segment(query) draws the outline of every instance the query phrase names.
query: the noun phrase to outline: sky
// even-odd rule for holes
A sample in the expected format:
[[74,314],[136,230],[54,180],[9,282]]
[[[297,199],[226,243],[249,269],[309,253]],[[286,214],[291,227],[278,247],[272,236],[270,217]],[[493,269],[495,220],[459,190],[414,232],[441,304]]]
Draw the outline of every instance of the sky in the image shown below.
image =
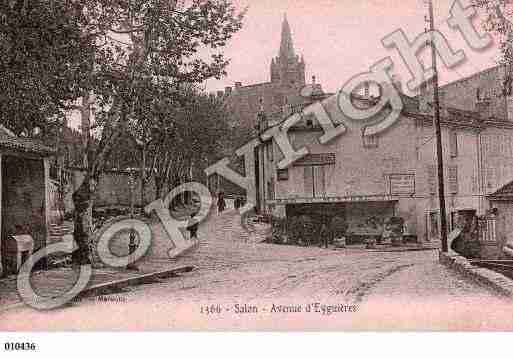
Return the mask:
[[[294,45],[297,54],[303,54],[306,64],[306,76],[308,83],[315,74],[318,83],[322,84],[325,91],[335,92],[351,77],[368,70],[371,65],[388,56],[394,61],[394,72],[399,75],[404,85],[411,77],[396,50],[385,48],[381,43],[381,39],[397,29],[402,29],[411,41],[429,25],[424,22],[429,10],[423,0],[232,0],[240,10],[247,6],[248,10],[243,27],[232,39],[223,52],[232,61],[227,69],[228,75],[220,80],[210,80],[204,85],[207,91],[223,90],[225,86],[234,86],[234,82],[240,82],[244,85],[270,81],[270,60],[278,55],[283,17],[285,13],[291,27]],[[496,65],[499,53],[497,44],[479,53],[470,49],[459,32],[450,28],[447,24],[450,9],[454,0],[434,0],[435,26],[447,39],[454,50],[462,49],[468,59],[454,69],[446,69],[441,61],[438,61],[440,84],[451,82]],[[421,54],[421,59],[431,65],[429,49]],[[478,29],[481,29],[482,14],[478,14],[473,21]],[[468,0],[461,0],[463,4],[467,6]]]

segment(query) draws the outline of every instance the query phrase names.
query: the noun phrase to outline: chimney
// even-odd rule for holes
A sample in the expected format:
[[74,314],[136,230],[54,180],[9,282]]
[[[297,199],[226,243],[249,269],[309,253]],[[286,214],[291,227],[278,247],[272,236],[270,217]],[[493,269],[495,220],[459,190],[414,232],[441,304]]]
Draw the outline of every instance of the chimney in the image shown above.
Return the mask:
[[219,97],[223,97],[224,96],[224,92],[221,90],[219,91],[217,91],[217,96]]
[[228,86],[229,87],[225,87],[225,92],[228,97],[232,92],[232,88]]

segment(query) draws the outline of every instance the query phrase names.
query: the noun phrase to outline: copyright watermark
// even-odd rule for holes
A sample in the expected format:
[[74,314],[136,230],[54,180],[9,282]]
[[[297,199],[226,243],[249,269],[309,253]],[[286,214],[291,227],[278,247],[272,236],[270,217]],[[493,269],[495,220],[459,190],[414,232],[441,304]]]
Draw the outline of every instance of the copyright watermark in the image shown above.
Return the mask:
[[[207,177],[216,174],[236,184],[245,190],[247,198],[246,205],[239,210],[241,224],[246,229],[245,220],[256,206],[257,190],[255,184],[255,149],[263,143],[271,140],[277,144],[283,156],[276,166],[280,169],[287,168],[311,152],[306,146],[295,150],[287,132],[305,116],[313,116],[324,132],[318,139],[321,144],[326,144],[344,134],[347,130],[348,121],[365,122],[362,136],[375,136],[385,131],[397,122],[403,109],[403,103],[401,95],[393,80],[392,72],[394,64],[390,57],[386,57],[372,64],[368,71],[355,75],[347,81],[336,94],[306,107],[303,111],[292,115],[279,124],[266,129],[259,137],[252,140],[236,150],[236,156],[244,158],[245,167],[244,176],[229,167],[230,161],[227,157],[208,167],[205,171]],[[467,58],[463,50],[454,50],[442,33],[436,30],[424,32],[411,41],[401,28],[384,37],[381,41],[385,48],[397,50],[412,77],[408,82],[408,89],[415,90],[436,76],[433,68],[425,68],[419,59],[420,51],[429,46],[434,46],[439,56],[448,69],[459,65]],[[122,268],[138,261],[147,253],[152,243],[152,233],[149,224],[142,220],[134,218],[117,221],[107,224],[99,230],[99,237],[95,248],[101,262],[111,267]],[[37,309],[51,309],[59,307],[71,301],[86,288],[93,274],[92,265],[83,265],[79,267],[78,279],[71,289],[55,297],[44,297],[37,294],[32,287],[30,280],[33,267],[40,259],[57,252],[72,253],[76,248],[76,244],[71,248],[66,243],[56,243],[48,246],[33,254],[22,266],[17,281],[19,294],[26,304]],[[200,207],[195,220],[199,223],[206,219],[212,206],[213,200],[208,188],[199,183],[191,182],[182,185],[172,190],[163,200],[159,199],[145,207],[145,212],[155,214],[164,228],[172,247],[168,252],[170,259],[175,257],[191,246],[191,240],[185,240],[184,231],[188,225],[188,221],[180,221],[173,218],[169,211],[171,201],[183,192],[194,192],[200,197]],[[494,42],[490,34],[479,34],[472,21],[477,14],[473,5],[464,6],[460,0],[454,0],[450,10],[450,16],[446,21],[451,29],[460,33],[471,50],[478,51],[486,49]],[[134,252],[124,256],[117,256],[111,252],[110,243],[117,234],[128,229],[133,230],[139,239],[139,244]],[[363,109],[355,105],[353,95],[360,87],[371,83],[380,87],[380,96]],[[368,121],[378,117],[378,121]]]
[[[152,236],[150,225],[141,219],[129,218],[106,224],[98,230],[98,239],[95,243],[95,250],[100,261],[107,266],[117,268],[124,268],[144,257],[151,246]],[[30,307],[41,310],[48,310],[60,307],[71,301],[81,293],[87,287],[93,275],[93,269],[91,264],[78,266],[78,279],[69,290],[54,297],[47,297],[37,294],[31,283],[32,271],[38,261],[52,254],[59,253],[70,254],[78,248],[74,241],[71,246],[63,241],[48,246],[41,249],[29,257],[22,266],[17,277],[17,284],[18,292],[23,301]],[[177,196],[185,192],[194,192],[200,197],[200,207],[195,216],[195,220],[198,224],[205,220],[209,213],[213,200],[207,187],[200,183],[193,182],[184,184],[172,190],[164,200],[157,200],[145,207],[146,214],[155,213],[164,228],[171,246],[168,255],[171,259],[194,245],[197,240],[187,240],[184,235],[184,230],[189,226],[189,221],[179,221],[173,218],[169,211],[171,201]],[[118,233],[128,230],[134,231],[138,238],[138,245],[135,251],[125,256],[119,256],[111,251],[111,242]]]

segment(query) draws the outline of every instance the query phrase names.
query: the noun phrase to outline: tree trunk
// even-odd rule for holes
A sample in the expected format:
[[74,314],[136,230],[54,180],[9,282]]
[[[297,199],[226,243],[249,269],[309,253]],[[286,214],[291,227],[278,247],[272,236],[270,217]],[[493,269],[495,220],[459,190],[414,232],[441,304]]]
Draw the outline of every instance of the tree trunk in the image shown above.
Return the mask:
[[141,201],[141,207],[145,207],[145,194],[146,174],[146,146],[144,145],[143,144],[141,156],[142,157],[141,172],[141,195],[140,193]]
[[93,196],[93,192],[91,191],[92,183],[91,177],[87,174],[79,188],[73,193],[72,197],[75,209],[74,214],[74,238],[79,248],[72,253],[72,263],[82,265],[91,263],[90,242],[89,236],[92,231],[92,218]]
[[[79,248],[72,253],[72,263],[80,265],[91,263],[90,252],[90,245],[89,236],[91,232],[92,220],[92,199],[90,174],[86,173],[84,180],[77,190],[73,193],[72,198],[74,206],[74,239]],[[82,98],[81,118],[82,136],[82,143],[84,150],[82,162],[83,167],[88,169],[90,164],[90,105],[90,96],[89,91],[86,91]]]
[[160,178],[157,176],[154,177],[155,185],[155,198],[153,199],[157,200],[161,198],[162,190],[164,182],[162,178]]
[[82,164],[84,168],[89,168],[89,162],[90,156],[89,152],[90,146],[89,147],[90,137],[90,95],[87,90],[82,97],[81,116],[82,143],[84,150],[84,155]]

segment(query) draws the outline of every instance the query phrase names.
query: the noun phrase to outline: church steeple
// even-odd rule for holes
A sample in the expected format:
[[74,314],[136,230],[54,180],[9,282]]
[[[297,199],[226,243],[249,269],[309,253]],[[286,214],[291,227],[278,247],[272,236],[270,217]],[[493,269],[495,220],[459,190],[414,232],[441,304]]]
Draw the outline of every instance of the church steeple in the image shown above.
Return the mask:
[[292,38],[290,26],[287,19],[286,15],[285,13],[282,25],[281,40],[279,57],[282,59],[291,59],[295,58],[295,53]]
[[293,44],[290,25],[285,14],[282,25],[280,49],[279,55],[271,61],[271,82],[279,84],[288,88],[295,87],[302,87],[305,83],[305,64],[303,58],[296,55]]

